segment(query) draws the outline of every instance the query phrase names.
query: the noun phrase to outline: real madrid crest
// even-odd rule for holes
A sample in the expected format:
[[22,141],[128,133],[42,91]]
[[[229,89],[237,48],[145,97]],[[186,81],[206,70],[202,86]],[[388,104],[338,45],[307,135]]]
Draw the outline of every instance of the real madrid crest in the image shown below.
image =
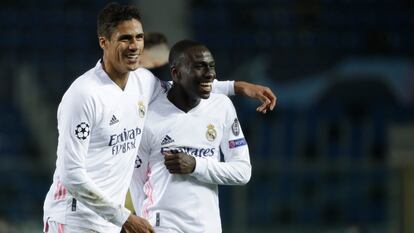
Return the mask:
[[207,127],[206,137],[208,141],[214,141],[217,136],[217,133],[214,127],[215,126],[211,124],[210,123]]
[[239,122],[237,118],[235,118],[231,128],[232,128],[233,135],[238,136],[240,132],[240,126]]
[[145,106],[143,102],[144,101],[139,101],[138,104],[138,109],[140,118],[143,118],[145,115]]

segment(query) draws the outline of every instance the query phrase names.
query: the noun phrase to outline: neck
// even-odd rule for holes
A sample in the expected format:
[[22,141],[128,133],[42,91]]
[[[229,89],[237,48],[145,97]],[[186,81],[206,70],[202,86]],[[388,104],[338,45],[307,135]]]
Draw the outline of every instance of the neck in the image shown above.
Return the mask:
[[117,71],[112,65],[107,62],[106,63],[106,59],[103,59],[102,65],[103,69],[107,74],[112,81],[116,84],[123,90],[124,90],[128,80],[129,74],[129,72],[126,72],[122,73]]
[[184,90],[179,86],[175,85],[173,85],[169,92],[168,91],[167,97],[176,107],[185,112],[188,112],[199,104],[201,99],[192,97]]

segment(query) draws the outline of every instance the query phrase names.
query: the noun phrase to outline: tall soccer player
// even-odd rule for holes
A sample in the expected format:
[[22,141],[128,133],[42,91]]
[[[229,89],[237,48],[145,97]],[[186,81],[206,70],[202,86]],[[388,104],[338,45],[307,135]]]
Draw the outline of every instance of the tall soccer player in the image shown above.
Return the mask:
[[[126,232],[153,232],[152,226],[144,219],[133,215],[123,205],[130,182],[147,112],[148,105],[156,96],[165,91],[164,85],[147,70],[139,67],[139,57],[143,48],[144,34],[138,9],[133,6],[123,6],[113,3],[106,6],[99,14],[97,28],[99,44],[103,51],[102,59],[97,62],[96,66],[77,78],[65,93],[58,108],[58,128],[59,134],[56,167],[53,177],[53,182],[46,197],[44,205],[44,232],[53,233],[73,232],[80,233],[90,232],[117,233],[123,228]],[[269,89],[261,86],[235,81],[234,92],[258,98],[263,102],[258,110],[263,112],[274,107],[275,97]],[[233,90],[233,83],[229,81],[216,84],[227,94]],[[204,88],[211,88],[211,83],[207,83]]]
[[[143,134],[131,184],[131,195],[137,214],[149,220],[157,233],[172,232],[189,233],[216,233],[221,232],[221,225],[218,195],[218,185],[244,185],[249,181],[251,174],[251,168],[248,147],[239,123],[235,109],[230,99],[225,95],[211,93],[211,84],[216,77],[215,62],[211,53],[204,45],[193,41],[184,40],[179,42],[172,47],[169,58],[173,83],[172,88],[166,93],[158,95],[149,107],[147,121]],[[224,162],[220,162],[220,149],[224,155]]]

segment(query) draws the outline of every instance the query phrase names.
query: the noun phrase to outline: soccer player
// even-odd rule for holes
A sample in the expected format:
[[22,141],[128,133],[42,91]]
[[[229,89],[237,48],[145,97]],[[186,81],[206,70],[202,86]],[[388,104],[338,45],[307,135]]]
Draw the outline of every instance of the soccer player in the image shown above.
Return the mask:
[[[243,185],[249,181],[251,174],[251,168],[248,147],[243,135],[233,104],[226,95],[211,93],[210,83],[216,78],[215,62],[211,53],[204,45],[193,41],[184,40],[179,42],[172,47],[169,57],[169,61],[173,78],[172,88],[166,93],[160,94],[149,107],[147,120],[143,134],[131,184],[131,195],[136,213],[149,220],[154,229],[158,233],[170,232],[215,233],[221,232],[221,225],[218,196],[218,185]],[[220,162],[220,149],[224,155],[224,162]]]
[[[126,232],[153,232],[152,226],[144,219],[133,215],[123,205],[130,182],[145,120],[147,116],[147,106],[156,96],[165,91],[165,86],[147,70],[139,67],[139,57],[142,51],[144,34],[139,13],[136,7],[113,3],[106,6],[99,14],[97,28],[99,44],[103,51],[102,59],[91,69],[75,80],[64,95],[58,109],[58,128],[59,134],[56,167],[53,177],[53,182],[46,197],[44,205],[44,231],[49,233],[72,232],[82,233],[87,232],[115,233],[120,231],[122,226]],[[257,85],[234,82],[234,89],[236,93],[258,98],[263,102],[258,111],[262,112],[275,107],[275,97],[269,89]],[[232,92],[233,82],[217,83],[216,89],[222,89],[224,93]],[[211,88],[211,83],[207,83],[204,88]]]
[[[164,81],[171,81],[170,70],[168,63],[169,48],[166,36],[158,32],[150,32],[145,34],[144,39],[145,45],[140,58],[140,62],[141,66],[151,71],[155,76]],[[234,90],[236,93],[255,98],[261,101],[263,104],[256,109],[258,112],[265,113],[269,110],[273,110],[276,103],[276,98],[269,88],[258,85],[256,85],[241,81],[234,82]],[[233,94],[232,90],[223,89],[219,92]],[[222,85],[215,88],[218,89],[227,87]]]

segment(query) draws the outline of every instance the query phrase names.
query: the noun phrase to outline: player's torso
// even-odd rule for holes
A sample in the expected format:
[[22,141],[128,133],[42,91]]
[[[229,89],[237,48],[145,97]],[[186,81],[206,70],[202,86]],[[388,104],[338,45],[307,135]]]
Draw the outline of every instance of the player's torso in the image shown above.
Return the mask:
[[96,96],[98,105],[96,115],[96,121],[91,131],[91,137],[85,164],[87,169],[88,175],[106,192],[116,195],[119,190],[114,184],[125,183],[129,182],[132,171],[134,162],[141,139],[143,128],[147,113],[148,104],[152,94],[152,84],[147,79],[130,75],[127,85],[123,91],[118,86],[109,86],[96,90]]
[[150,118],[147,122],[147,127],[151,128],[151,155],[149,160],[151,169],[160,168],[165,168],[164,163],[164,158],[161,152],[165,150],[172,150],[177,149],[195,157],[208,157],[216,160],[220,160],[220,143],[223,136],[224,124],[224,118],[219,114],[215,114],[217,110],[208,100],[201,102],[199,106],[186,113],[178,109],[165,98],[158,98],[150,107]]
[[162,218],[173,221],[175,217],[180,216],[179,222],[186,228],[191,226],[191,232],[197,232],[197,229],[205,229],[206,222],[219,222],[218,202],[217,193],[217,185],[204,183],[199,181],[190,175],[173,175],[169,173],[164,164],[164,157],[160,152],[164,150],[178,149],[196,157],[203,157],[220,161],[220,144],[223,134],[224,126],[224,119],[221,114],[216,113],[219,111],[213,101],[204,101],[197,107],[187,113],[182,112],[165,99],[155,102],[154,111],[151,111],[149,120],[147,126],[151,127],[152,137],[151,154],[149,160],[149,164],[150,170],[149,179],[144,189],[148,197],[143,206],[144,211],[152,218],[158,213]]

